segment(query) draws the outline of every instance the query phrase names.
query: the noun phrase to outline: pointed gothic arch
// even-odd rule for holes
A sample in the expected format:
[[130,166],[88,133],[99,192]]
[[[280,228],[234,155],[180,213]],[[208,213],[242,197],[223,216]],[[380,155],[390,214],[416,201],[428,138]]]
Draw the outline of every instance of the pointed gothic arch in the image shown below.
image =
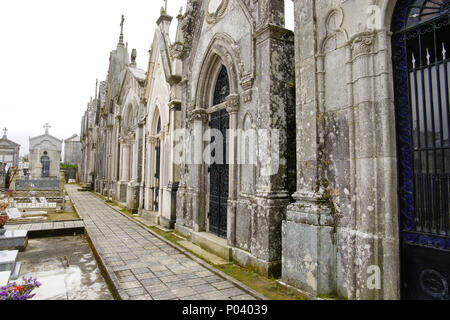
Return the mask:
[[214,91],[215,86],[210,85],[216,83],[218,77],[223,67],[225,67],[228,76],[230,95],[237,94],[239,93],[240,72],[240,65],[242,69],[242,64],[240,60],[240,54],[236,48],[238,47],[232,39],[228,35],[220,33],[215,35],[210,44],[203,59],[195,90],[195,102],[197,108],[206,109],[209,107],[213,106]]

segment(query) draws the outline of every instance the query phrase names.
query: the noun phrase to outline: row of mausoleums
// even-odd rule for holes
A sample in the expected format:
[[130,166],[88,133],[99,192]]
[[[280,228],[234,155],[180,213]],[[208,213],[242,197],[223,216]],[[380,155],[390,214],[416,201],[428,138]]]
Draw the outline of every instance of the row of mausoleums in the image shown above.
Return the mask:
[[184,14],[177,15],[177,34],[174,42],[168,37],[172,18],[163,9],[158,20],[147,69],[137,69],[134,49],[130,58],[121,34],[116,50],[112,51],[107,79],[99,84],[95,97],[90,102],[82,123],[82,179],[98,191],[163,226],[175,229],[203,247],[265,275],[280,276],[282,281],[314,295],[333,295],[350,299],[449,299],[450,264],[449,183],[450,163],[449,121],[449,0],[400,0],[294,1],[295,31],[285,30],[284,0],[189,0]]

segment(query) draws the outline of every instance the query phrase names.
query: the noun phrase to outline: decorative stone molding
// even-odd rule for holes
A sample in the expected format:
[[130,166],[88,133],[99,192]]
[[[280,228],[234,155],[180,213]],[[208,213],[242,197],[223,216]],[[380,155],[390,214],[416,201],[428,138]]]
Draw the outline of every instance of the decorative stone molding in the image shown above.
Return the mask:
[[176,111],[180,111],[181,109],[181,104],[182,104],[181,100],[172,99],[169,103],[169,109],[172,110],[172,109]]
[[201,121],[205,123],[208,121],[208,116],[207,112],[203,109],[195,109],[190,116],[190,121]]
[[194,38],[195,25],[197,24],[199,17],[201,2],[197,0],[191,0],[187,2],[187,6],[184,17],[181,21],[181,29],[183,32],[184,45],[183,50],[183,57],[191,49]]
[[148,139],[149,143],[153,145],[154,145],[158,142],[158,138],[154,136],[150,136]]
[[239,111],[240,105],[240,96],[236,94],[232,94],[227,97],[225,103],[227,112],[231,114],[236,113]]
[[367,54],[371,53],[373,46],[374,35],[372,34],[362,34],[362,35],[355,36],[351,42],[352,54],[353,58],[362,54]]
[[347,42],[349,37],[347,31],[342,28],[344,20],[344,12],[342,8],[338,7],[339,8],[332,9],[329,13],[325,21],[326,35],[321,44],[320,49],[320,54],[323,54],[326,50],[326,46],[328,41],[339,35],[342,35],[343,41]]
[[217,23],[225,14],[226,10],[228,6],[229,0],[209,0],[208,3],[205,8],[206,21],[210,24]]
[[242,95],[242,99],[244,103],[247,103],[251,101],[253,96],[253,91],[250,89],[246,91],[241,94]]

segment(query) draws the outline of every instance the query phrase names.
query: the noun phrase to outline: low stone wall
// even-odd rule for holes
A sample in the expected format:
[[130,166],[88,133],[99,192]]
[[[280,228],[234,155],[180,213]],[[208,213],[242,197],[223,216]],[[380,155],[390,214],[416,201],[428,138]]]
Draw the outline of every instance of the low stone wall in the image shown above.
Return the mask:
[[65,182],[67,183],[72,179],[78,181],[77,179],[78,177],[78,173],[77,175],[78,169],[76,168],[61,168],[61,172],[62,170],[64,173]]
[[18,191],[25,191],[30,189],[37,190],[60,190],[60,181],[57,179],[34,179],[32,180],[16,180],[15,183],[15,190]]

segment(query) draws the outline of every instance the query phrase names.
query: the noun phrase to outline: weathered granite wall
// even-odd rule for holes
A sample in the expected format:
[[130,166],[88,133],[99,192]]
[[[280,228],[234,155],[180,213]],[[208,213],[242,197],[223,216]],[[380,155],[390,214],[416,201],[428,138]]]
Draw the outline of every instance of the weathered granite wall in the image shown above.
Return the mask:
[[[283,223],[283,280],[313,294],[332,294],[351,299],[398,299],[400,290],[399,273],[399,240],[398,227],[395,126],[394,121],[393,87],[389,27],[390,23],[386,13],[396,1],[347,0],[323,0],[303,1],[297,0],[295,5],[296,34],[297,118],[297,155],[298,159],[296,203],[288,208],[287,219]],[[379,270],[381,289],[372,289],[368,285],[374,270]],[[378,5],[379,11],[367,10],[372,5]]]

